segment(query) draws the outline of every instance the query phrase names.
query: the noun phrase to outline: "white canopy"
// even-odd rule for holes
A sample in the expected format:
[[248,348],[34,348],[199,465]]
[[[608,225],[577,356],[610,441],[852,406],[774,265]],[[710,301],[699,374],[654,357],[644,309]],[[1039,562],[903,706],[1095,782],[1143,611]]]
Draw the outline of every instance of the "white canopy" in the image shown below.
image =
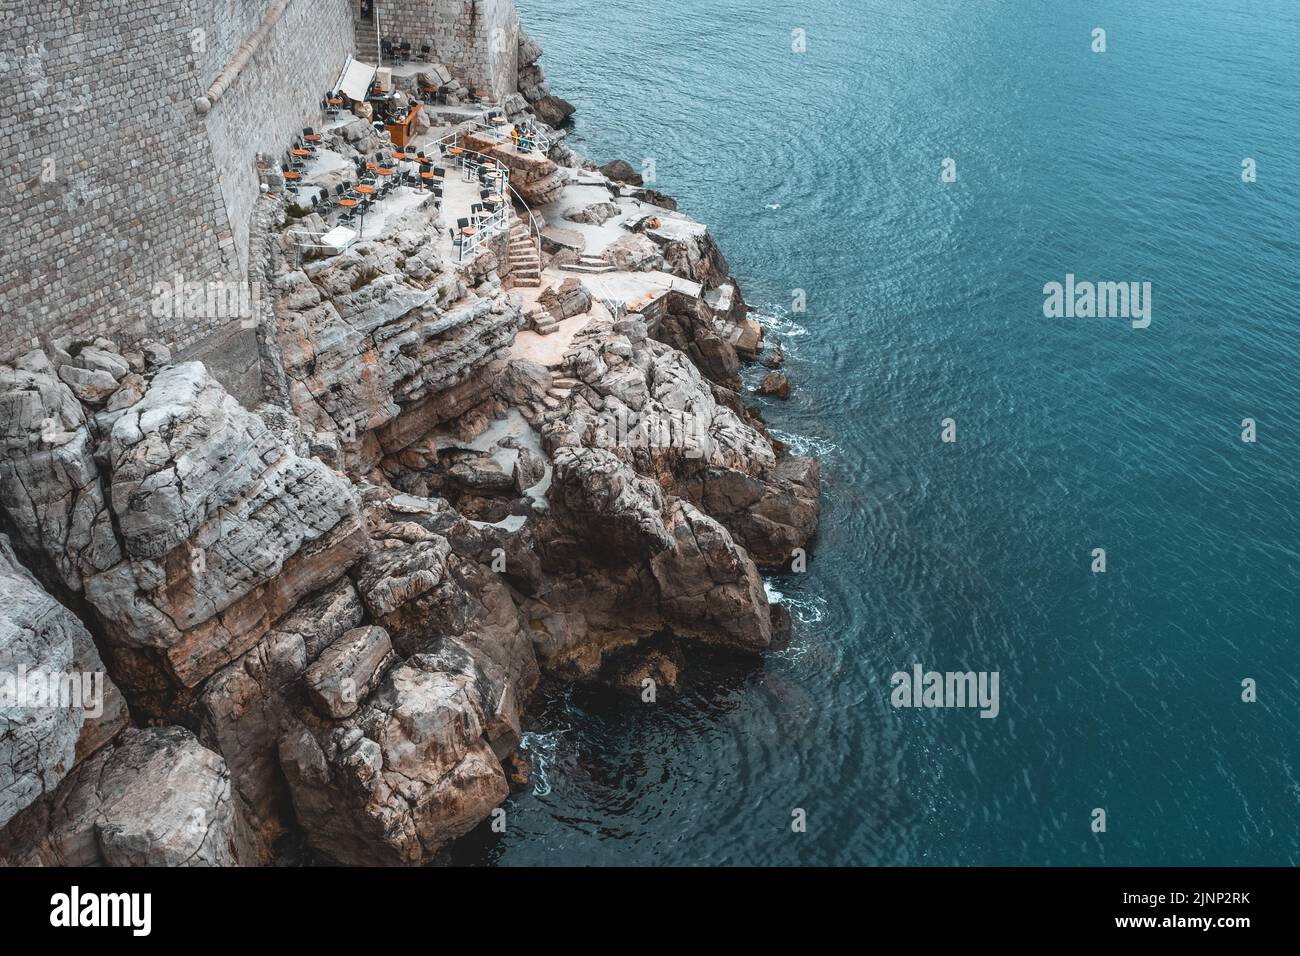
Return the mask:
[[334,92],[342,92],[352,99],[357,100],[364,100],[377,68],[349,57],[335,86]]

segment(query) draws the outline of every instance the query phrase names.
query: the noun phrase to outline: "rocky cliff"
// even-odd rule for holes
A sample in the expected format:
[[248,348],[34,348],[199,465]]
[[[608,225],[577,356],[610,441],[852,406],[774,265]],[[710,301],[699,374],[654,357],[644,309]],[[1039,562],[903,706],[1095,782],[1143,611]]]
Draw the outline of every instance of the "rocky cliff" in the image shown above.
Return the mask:
[[[14,698],[0,708],[0,859],[13,863],[267,864],[288,832],[329,861],[363,864],[422,864],[484,820],[529,774],[518,748],[533,693],[542,679],[620,682],[669,641],[675,666],[697,645],[756,655],[784,641],[789,621],[767,599],[758,564],[783,564],[814,535],[818,516],[817,463],[787,456],[740,398],[738,368],[756,353],[759,333],[704,227],[648,227],[631,271],[657,268],[688,283],[643,311],[606,307],[576,278],[538,295],[536,307],[567,328],[567,344],[543,361],[520,294],[509,289],[509,249],[488,243],[469,263],[455,263],[436,252],[445,224],[428,212],[402,218],[338,256],[303,260],[289,231],[287,196],[272,189],[258,212],[268,228],[264,266],[275,300],[259,331],[269,402],[252,410],[235,401],[201,363],[175,363],[161,344],[58,340],[0,369],[0,526],[13,540],[0,539],[0,669],[105,675],[101,706],[42,707]],[[601,173],[558,143],[521,181],[550,189]],[[521,58],[523,98],[546,122],[564,111],[542,84],[531,45]]]

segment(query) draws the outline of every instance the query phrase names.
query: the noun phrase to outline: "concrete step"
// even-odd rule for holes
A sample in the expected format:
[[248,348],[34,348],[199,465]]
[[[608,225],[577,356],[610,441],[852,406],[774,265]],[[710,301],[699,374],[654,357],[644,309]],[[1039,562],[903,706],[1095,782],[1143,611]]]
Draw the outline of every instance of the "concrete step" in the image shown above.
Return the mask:
[[616,267],[607,263],[598,266],[581,263],[572,263],[570,264],[564,264],[559,267],[563,270],[585,274],[603,274],[617,271]]

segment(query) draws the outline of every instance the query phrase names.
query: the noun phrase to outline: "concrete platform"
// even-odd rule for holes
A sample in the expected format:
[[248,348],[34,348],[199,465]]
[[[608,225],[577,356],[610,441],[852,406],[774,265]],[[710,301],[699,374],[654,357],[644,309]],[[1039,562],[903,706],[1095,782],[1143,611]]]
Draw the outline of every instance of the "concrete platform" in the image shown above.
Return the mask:
[[403,186],[397,188],[388,198],[373,206],[364,219],[364,227],[360,231],[360,238],[376,238],[385,232],[389,223],[409,213],[422,208],[433,201],[433,195],[427,191],[422,193],[410,187]]
[[[594,303],[590,312],[560,321],[552,333],[544,336],[528,330],[518,332],[510,354],[511,359],[520,358],[536,362],[554,370],[561,365],[575,335],[591,321],[598,317],[608,318],[609,314],[602,304]],[[536,302],[535,293],[531,302],[525,302],[525,312]],[[527,289],[515,291],[537,293],[540,289]]]

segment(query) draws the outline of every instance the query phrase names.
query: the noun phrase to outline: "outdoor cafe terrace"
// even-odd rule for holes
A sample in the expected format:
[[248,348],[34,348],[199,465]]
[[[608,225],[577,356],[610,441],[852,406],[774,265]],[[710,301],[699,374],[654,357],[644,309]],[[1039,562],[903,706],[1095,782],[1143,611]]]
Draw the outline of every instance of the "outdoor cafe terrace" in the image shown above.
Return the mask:
[[[473,129],[478,137],[488,136],[495,152],[519,155],[542,151],[544,140],[529,126],[508,123],[499,109],[439,110],[439,118],[448,121],[417,135],[410,115],[425,105],[415,100],[399,114],[399,124],[367,119],[350,111],[352,101],[332,91],[324,100],[322,126],[304,128],[289,146],[279,164],[284,184],[299,211],[318,214],[326,223],[326,232],[312,235],[304,246],[339,253],[356,241],[385,234],[391,224],[415,211],[437,209],[443,227],[437,231],[437,254],[455,262],[472,258],[487,239],[509,229],[515,215],[528,219],[528,210],[511,188],[509,167],[498,159],[466,147],[457,130]],[[358,123],[370,123],[375,133],[359,142],[364,154],[332,148],[327,142],[342,143],[346,139],[327,135]]]
[[[694,298],[707,294],[698,283],[657,270],[621,269],[608,260],[606,250],[650,220],[650,231],[665,241],[681,241],[706,230],[701,224],[625,193],[615,198],[616,214],[605,220],[587,222],[580,212],[594,204],[610,204],[611,184],[600,173],[564,168],[555,175],[560,184],[531,210],[519,192],[535,185],[538,168],[550,177],[557,167],[545,157],[550,145],[530,126],[512,124],[493,106],[443,106],[413,102],[411,110],[431,106],[424,118],[432,123],[420,134],[407,113],[393,113],[396,125],[353,114],[348,98],[331,94],[324,100],[322,126],[303,129],[279,164],[285,187],[294,198],[295,214],[316,213],[324,222],[324,230],[293,229],[301,255],[314,258],[344,253],[359,240],[383,237],[416,215],[441,259],[460,263],[474,258],[486,240],[507,232],[511,283],[527,316],[539,308],[543,292],[576,277],[589,288],[595,299],[590,313],[546,324],[546,329],[520,331],[513,351],[550,367],[558,364],[571,339],[593,316],[648,311],[674,290]],[[557,247],[582,250],[575,260],[541,261],[543,234]],[[729,296],[729,286],[708,295]]]

